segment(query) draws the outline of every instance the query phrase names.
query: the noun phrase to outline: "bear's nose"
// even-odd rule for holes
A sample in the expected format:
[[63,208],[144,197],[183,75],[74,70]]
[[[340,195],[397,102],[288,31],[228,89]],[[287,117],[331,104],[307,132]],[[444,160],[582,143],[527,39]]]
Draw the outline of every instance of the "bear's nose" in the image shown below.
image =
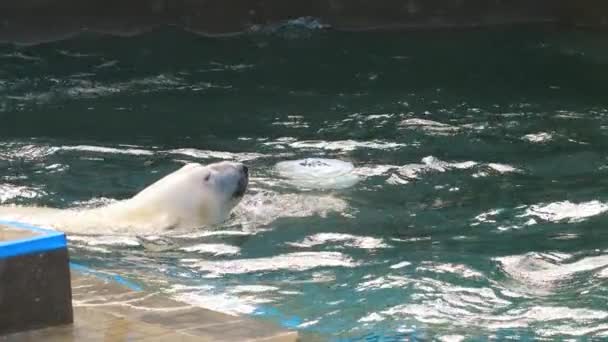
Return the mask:
[[245,175],[248,175],[248,167],[244,165],[243,164],[242,168]]

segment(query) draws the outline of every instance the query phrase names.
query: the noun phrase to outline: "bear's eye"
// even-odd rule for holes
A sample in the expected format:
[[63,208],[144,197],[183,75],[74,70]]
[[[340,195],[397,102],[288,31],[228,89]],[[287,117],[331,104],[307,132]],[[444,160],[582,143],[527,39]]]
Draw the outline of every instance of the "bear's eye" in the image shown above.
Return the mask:
[[211,174],[212,173],[209,173],[205,176],[204,181],[206,182],[210,180]]

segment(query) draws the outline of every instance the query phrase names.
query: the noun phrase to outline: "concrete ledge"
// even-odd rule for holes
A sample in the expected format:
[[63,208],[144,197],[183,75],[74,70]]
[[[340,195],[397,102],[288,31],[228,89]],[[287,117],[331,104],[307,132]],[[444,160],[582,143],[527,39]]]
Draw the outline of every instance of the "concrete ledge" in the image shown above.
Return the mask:
[[63,233],[47,230],[21,223],[0,220],[0,341],[170,341],[295,341],[299,338],[297,332],[284,330],[273,324],[248,318],[223,314],[175,301],[160,293],[143,291],[141,287],[117,275],[105,273],[69,262],[66,238]]
[[272,324],[243,317],[232,316],[196,307],[172,300],[162,294],[139,290],[132,284],[124,285],[115,281],[113,276],[94,271],[79,266],[72,269],[72,280],[74,311],[74,324],[0,336],[0,341],[139,341],[146,342],[230,341],[289,342],[298,340],[297,332],[284,330]]
[[73,319],[73,313],[71,303],[70,273],[68,263],[68,254],[65,235],[54,231],[50,231],[19,223],[0,221],[0,334],[37,328],[71,323]]

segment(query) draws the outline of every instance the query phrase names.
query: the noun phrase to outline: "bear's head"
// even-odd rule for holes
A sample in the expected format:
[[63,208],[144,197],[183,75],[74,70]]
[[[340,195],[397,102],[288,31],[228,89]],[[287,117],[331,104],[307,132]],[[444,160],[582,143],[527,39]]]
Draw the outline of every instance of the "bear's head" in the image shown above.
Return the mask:
[[231,211],[240,201],[247,190],[249,177],[247,167],[241,163],[229,162],[221,162],[205,165],[191,163],[164,177],[145,189],[129,200],[131,205],[147,212],[151,210],[166,217],[167,221],[180,228],[197,228],[207,225],[217,224],[227,219]]

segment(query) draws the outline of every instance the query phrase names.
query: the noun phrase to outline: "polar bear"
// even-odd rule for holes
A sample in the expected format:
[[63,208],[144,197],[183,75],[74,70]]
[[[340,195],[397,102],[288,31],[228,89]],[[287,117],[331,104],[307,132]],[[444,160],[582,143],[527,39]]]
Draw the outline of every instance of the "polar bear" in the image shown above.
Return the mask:
[[247,190],[249,177],[247,167],[242,163],[224,162],[205,165],[191,163],[162,178],[129,199],[113,203],[103,207],[86,209],[60,209],[37,207],[9,206],[0,206],[0,219],[18,221],[53,228],[67,233],[84,234],[125,234],[134,235],[162,233],[171,230],[183,230],[218,224],[227,219],[231,211],[240,201]]

